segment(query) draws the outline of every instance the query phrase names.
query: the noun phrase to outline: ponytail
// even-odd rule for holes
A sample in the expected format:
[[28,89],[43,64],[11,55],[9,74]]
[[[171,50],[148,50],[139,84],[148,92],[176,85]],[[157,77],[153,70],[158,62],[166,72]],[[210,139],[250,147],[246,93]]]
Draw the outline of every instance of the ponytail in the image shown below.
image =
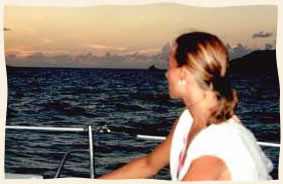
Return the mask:
[[[233,116],[237,106],[238,102],[238,96],[236,90],[230,86],[229,80],[226,77],[215,83],[214,81],[212,82],[215,93],[216,91],[217,100],[218,102],[216,106],[211,109],[211,114],[209,120],[209,124],[217,124],[228,120]],[[219,84],[216,83],[220,82],[219,83]]]

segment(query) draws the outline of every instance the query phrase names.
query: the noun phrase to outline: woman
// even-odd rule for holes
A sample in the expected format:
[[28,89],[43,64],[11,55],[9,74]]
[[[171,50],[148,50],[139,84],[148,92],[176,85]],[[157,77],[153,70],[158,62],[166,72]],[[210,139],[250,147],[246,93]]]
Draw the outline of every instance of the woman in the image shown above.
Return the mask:
[[175,122],[166,140],[149,154],[130,163],[111,173],[104,175],[99,179],[116,179],[147,178],[156,174],[164,167],[170,163],[170,172],[173,180],[193,181],[212,180],[262,180],[271,179],[269,173],[272,169],[272,163],[264,154],[256,142],[254,135],[242,125],[240,121],[234,113],[238,102],[237,94],[235,90],[230,86],[227,74],[228,62],[228,57],[227,52],[222,42],[216,36],[206,33],[198,32],[194,32],[179,36],[171,50],[169,61],[169,68],[166,75],[168,81],[170,98],[175,98],[182,99],[186,108],[180,116]]

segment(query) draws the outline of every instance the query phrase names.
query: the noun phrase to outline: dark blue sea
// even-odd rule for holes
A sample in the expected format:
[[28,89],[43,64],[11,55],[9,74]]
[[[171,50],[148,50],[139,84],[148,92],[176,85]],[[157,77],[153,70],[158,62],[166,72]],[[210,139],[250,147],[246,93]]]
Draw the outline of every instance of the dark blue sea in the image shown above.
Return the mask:
[[[137,134],[163,136],[167,135],[176,117],[183,111],[184,107],[181,101],[170,99],[168,95],[167,82],[163,71],[158,71],[127,69],[74,69],[52,68],[7,68],[8,90],[7,125],[35,126],[46,127],[86,127],[91,124],[95,130],[93,135],[95,151],[95,175],[99,176],[111,171],[136,158],[147,154],[160,143],[158,141],[142,140],[135,139]],[[54,132],[23,130],[6,130],[5,159],[5,172],[16,173],[41,174],[46,178],[53,178],[57,168],[65,152],[75,149],[88,149],[88,133]],[[231,74],[232,85],[238,90],[240,102],[237,110],[237,114],[243,122],[255,135],[258,141],[280,143],[279,85],[277,73],[266,73],[264,74]],[[66,163],[61,177],[89,177],[89,157],[87,152],[73,154]],[[264,151],[273,162],[275,168],[272,173],[273,179],[278,179],[279,148],[263,147]],[[154,179],[170,179],[169,172],[169,167],[166,167]]]

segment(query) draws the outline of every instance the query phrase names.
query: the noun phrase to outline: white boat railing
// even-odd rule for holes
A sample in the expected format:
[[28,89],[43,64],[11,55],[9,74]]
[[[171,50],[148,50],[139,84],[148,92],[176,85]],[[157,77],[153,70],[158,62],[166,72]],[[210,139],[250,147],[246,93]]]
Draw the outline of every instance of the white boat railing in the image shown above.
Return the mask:
[[[137,135],[137,138],[140,139],[149,140],[153,140],[162,141],[166,139],[166,137],[161,136],[157,136],[141,135]],[[272,147],[280,147],[280,144],[267,142],[262,142],[258,141],[257,144],[261,146]]]
[[[58,127],[41,127],[21,126],[7,126],[4,128],[9,129],[19,130],[17,129],[25,130],[29,130],[46,131],[50,131],[69,132],[88,132],[89,142],[89,148],[90,174],[90,178],[95,178],[94,155],[93,132],[95,130],[91,128],[93,127],[89,125],[88,128],[78,128]],[[138,139],[157,141],[162,141],[166,139],[166,137],[162,136],[157,136],[143,135],[139,134],[134,136]],[[276,143],[264,142],[257,142],[257,144],[261,146],[274,147],[279,147],[280,149],[280,144]],[[66,153],[59,167],[55,177],[59,177],[62,168],[64,164],[66,157],[73,151]]]
[[85,132],[88,130],[85,128],[74,128],[58,127],[39,127],[23,126],[6,126],[6,129],[20,129],[31,130],[48,131],[55,131],[72,132]]
[[[54,131],[71,132],[90,132],[89,128],[78,128],[60,127],[40,127],[22,126],[6,126],[6,129],[20,129],[31,130],[48,131]],[[138,134],[136,136],[137,139],[151,140],[158,141],[162,141],[166,139],[166,137],[162,136],[155,136]],[[272,147],[280,147],[280,144],[276,143],[264,142],[258,141],[257,144],[261,146]],[[90,125],[89,127],[91,127]],[[89,136],[91,136],[90,134]]]
[[94,154],[93,141],[92,126],[88,126],[88,130],[89,144],[89,157],[90,161],[89,159],[90,163],[90,178],[92,178],[92,180],[95,176],[94,175],[95,171],[94,168]]

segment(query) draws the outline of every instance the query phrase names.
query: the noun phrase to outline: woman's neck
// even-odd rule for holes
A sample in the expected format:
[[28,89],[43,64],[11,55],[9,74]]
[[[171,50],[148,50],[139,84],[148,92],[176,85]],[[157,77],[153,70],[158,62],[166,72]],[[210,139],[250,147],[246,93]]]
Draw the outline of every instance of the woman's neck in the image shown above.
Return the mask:
[[207,92],[205,95],[204,99],[202,100],[198,103],[194,105],[188,106],[186,105],[190,112],[194,121],[193,127],[194,126],[204,128],[207,126],[211,112],[212,107],[214,107],[217,103],[216,97],[215,97],[214,93]]
[[193,120],[193,127],[197,127],[201,129],[206,127],[207,125],[207,123],[209,118],[210,112],[209,114],[208,110],[201,108],[199,108],[195,106],[196,107],[190,107],[189,110],[192,116]]

